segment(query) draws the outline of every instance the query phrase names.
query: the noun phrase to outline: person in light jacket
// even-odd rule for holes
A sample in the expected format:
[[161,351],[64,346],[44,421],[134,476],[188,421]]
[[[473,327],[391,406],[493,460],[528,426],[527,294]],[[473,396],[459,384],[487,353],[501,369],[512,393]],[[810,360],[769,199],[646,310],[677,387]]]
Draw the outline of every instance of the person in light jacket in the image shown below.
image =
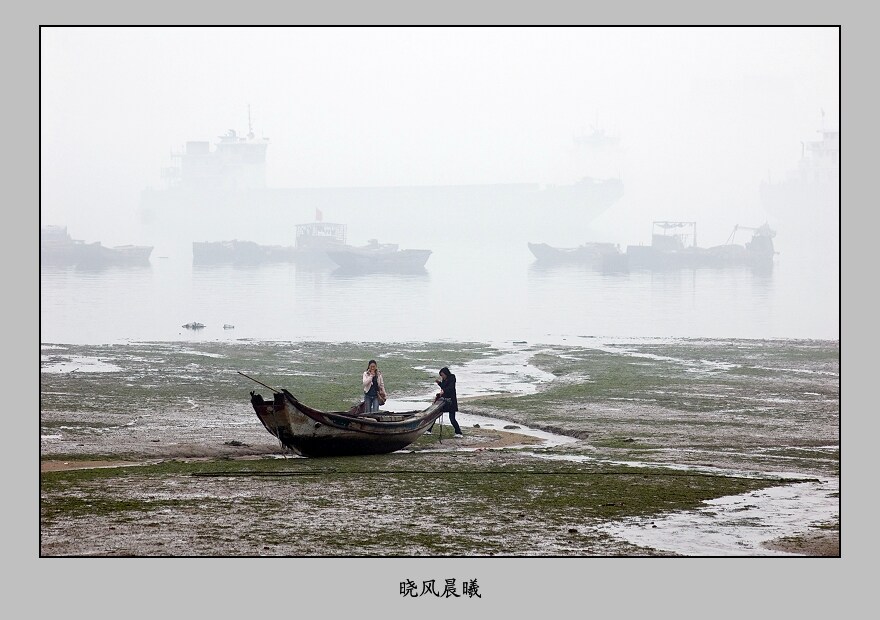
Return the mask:
[[380,404],[384,404],[387,397],[382,374],[378,369],[377,364],[375,360],[370,360],[367,369],[363,374],[364,408],[364,413],[371,413],[378,412]]

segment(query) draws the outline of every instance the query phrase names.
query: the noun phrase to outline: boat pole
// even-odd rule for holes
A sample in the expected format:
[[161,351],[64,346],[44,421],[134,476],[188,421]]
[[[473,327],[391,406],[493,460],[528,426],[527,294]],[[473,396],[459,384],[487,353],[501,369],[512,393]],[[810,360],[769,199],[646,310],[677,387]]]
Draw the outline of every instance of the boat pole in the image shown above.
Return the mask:
[[238,374],[239,374],[271,390],[275,393],[281,393],[281,391],[271,387],[237,370]]

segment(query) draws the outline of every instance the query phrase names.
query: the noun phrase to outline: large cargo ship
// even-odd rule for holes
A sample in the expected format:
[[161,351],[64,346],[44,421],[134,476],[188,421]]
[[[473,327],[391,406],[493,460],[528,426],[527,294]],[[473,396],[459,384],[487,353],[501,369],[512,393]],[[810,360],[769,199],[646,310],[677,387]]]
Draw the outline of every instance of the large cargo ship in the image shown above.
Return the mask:
[[760,193],[762,201],[768,212],[782,217],[796,213],[798,217],[819,212],[835,211],[839,203],[840,161],[840,146],[839,131],[827,128],[823,126],[818,131],[820,139],[801,142],[801,154],[796,166],[779,179],[773,179],[769,176],[760,184]]
[[818,139],[801,142],[800,156],[791,168],[777,178],[768,177],[760,183],[760,199],[768,220],[774,227],[785,233],[781,248],[786,256],[822,263],[836,258],[839,254],[841,208],[840,197],[840,135],[838,129],[827,127],[823,113]]
[[291,237],[269,241],[287,245],[292,239],[295,223],[318,209],[349,225],[365,219],[364,214],[383,227],[381,231],[365,231],[364,237],[401,235],[445,214],[452,218],[466,218],[470,227],[496,226],[500,218],[509,218],[514,214],[527,226],[531,217],[536,224],[549,215],[559,217],[564,211],[577,216],[579,221],[592,219],[611,207],[623,195],[623,182],[618,178],[583,178],[569,184],[545,185],[538,183],[496,183],[451,185],[330,187],[269,187],[266,181],[267,138],[256,138],[251,127],[244,136],[231,129],[213,144],[205,141],[188,141],[182,150],[172,154],[172,165],[163,170],[161,187],[145,189],[141,198],[141,223],[165,232],[172,231],[187,243],[246,237],[241,231],[263,229],[267,226],[282,227]]

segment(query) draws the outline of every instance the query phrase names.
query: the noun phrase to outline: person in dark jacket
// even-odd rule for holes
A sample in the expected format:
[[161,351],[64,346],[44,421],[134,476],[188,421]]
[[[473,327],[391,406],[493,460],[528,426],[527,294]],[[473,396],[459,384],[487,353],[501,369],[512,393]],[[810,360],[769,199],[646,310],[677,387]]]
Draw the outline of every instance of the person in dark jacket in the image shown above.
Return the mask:
[[[439,372],[439,378],[434,381],[439,385],[440,391],[435,398],[444,398],[448,400],[444,411],[449,414],[449,419],[454,429],[455,433],[454,438],[461,438],[463,437],[460,427],[456,420],[455,415],[458,410],[456,387],[456,376],[450,372],[448,368],[444,366]],[[432,424],[426,433],[431,435],[434,424]]]

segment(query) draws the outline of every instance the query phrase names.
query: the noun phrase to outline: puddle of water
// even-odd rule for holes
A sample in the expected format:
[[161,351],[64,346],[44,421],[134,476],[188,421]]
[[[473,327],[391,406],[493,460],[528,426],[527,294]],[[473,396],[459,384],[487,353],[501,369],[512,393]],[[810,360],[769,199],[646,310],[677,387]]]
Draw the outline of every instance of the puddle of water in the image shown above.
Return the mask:
[[[527,349],[523,345],[505,345],[509,350],[497,356],[474,360],[459,367],[450,369],[456,376],[457,395],[459,399],[496,394],[524,395],[536,393],[540,383],[554,381],[554,375],[529,364],[528,360],[535,352]],[[433,368],[421,367],[419,369],[435,372]],[[433,398],[434,392],[430,392],[427,398]],[[497,349],[502,347],[496,344]]]
[[577,439],[528,427],[521,424],[479,415],[467,414],[460,412],[456,414],[456,419],[463,428],[478,425],[482,428],[488,428],[494,430],[502,430],[506,432],[538,438],[543,441],[541,447],[552,447],[577,443]]
[[768,488],[763,490],[706,501],[703,508],[652,519],[636,519],[606,524],[599,529],[634,544],[691,556],[787,556],[800,555],[765,548],[762,544],[777,538],[805,533],[810,526],[834,520],[839,517],[839,481],[835,479],[824,479],[819,482],[808,482]]
[[[704,502],[705,508],[650,518],[635,518],[603,524],[598,529],[633,544],[690,556],[749,556],[800,555],[763,548],[763,543],[782,537],[803,534],[810,526],[840,519],[839,479],[810,477],[805,482],[785,485],[739,495],[722,497]],[[754,473],[688,465],[604,460],[604,463],[633,467],[662,467],[667,469],[746,477],[755,477]],[[554,455],[531,453],[536,458],[577,462],[598,462],[595,458],[583,455]],[[786,472],[762,473],[759,477],[808,478],[802,474]]]
[[[707,501],[704,508],[650,519],[632,519],[622,522],[611,522],[600,527],[603,531],[634,544],[690,556],[751,556],[798,555],[764,548],[763,543],[777,538],[805,533],[810,526],[839,519],[839,478],[825,478],[818,482],[808,481]],[[535,393],[539,382],[553,380],[553,376],[529,365],[527,360],[535,352],[515,343],[509,351],[496,357],[474,361],[465,365],[456,374],[460,387],[459,398],[490,393],[501,393],[515,396]],[[602,461],[632,467],[662,467],[678,470],[708,471],[730,475],[751,476],[750,472],[730,471],[679,464]],[[533,429],[517,424],[518,429],[503,429],[543,439],[545,447],[574,443],[575,439]],[[458,412],[456,418],[463,425],[502,429],[510,422]],[[581,455],[551,455],[528,452],[536,458],[559,459],[577,462],[596,461],[593,457]],[[409,409],[425,408],[434,395],[429,393],[423,401],[409,401]],[[592,339],[582,345],[600,349],[609,347],[609,343]],[[706,362],[698,364],[687,361],[688,365],[724,369],[725,365]],[[800,478],[800,474],[782,472],[774,475],[782,478]],[[643,357],[660,358],[649,354]]]
[[76,356],[69,359],[52,363],[49,362],[49,356],[41,356],[41,366],[40,371],[46,373],[67,373],[71,372],[88,373],[119,372],[122,370],[121,367],[103,361],[97,358],[91,357],[80,357]]

